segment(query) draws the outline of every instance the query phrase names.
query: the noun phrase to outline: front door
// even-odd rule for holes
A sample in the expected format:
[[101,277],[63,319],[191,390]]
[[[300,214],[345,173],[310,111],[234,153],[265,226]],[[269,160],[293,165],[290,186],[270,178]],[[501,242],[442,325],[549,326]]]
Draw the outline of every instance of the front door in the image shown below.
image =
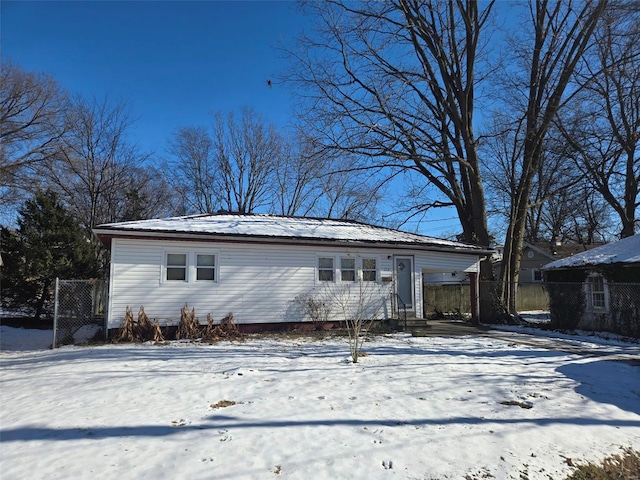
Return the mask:
[[396,292],[401,300],[404,304],[407,310],[414,310],[414,296],[413,273],[413,257],[407,256],[396,256],[394,261],[396,281]]

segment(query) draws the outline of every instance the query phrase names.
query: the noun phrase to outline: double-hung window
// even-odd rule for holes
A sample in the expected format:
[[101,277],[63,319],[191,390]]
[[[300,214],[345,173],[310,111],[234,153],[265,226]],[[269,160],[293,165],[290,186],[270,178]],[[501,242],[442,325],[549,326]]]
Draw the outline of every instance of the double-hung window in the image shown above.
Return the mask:
[[318,280],[322,282],[334,282],[334,261],[333,257],[318,257]]
[[605,279],[601,275],[593,274],[587,278],[587,301],[589,306],[592,311],[602,311],[607,309],[607,295]]
[[181,252],[165,252],[164,263],[164,276],[163,281],[170,282],[184,282],[188,283],[199,282],[205,282],[218,283],[218,276],[217,253],[205,250],[192,249],[192,250]]
[[166,281],[187,281],[187,253],[166,253]]
[[215,254],[200,254],[196,253],[196,281],[216,281],[215,268]]
[[344,257],[340,259],[341,279],[344,282],[355,282],[356,278],[356,265],[355,258]]
[[376,282],[377,278],[377,263],[375,258],[362,258],[362,280],[365,282]]

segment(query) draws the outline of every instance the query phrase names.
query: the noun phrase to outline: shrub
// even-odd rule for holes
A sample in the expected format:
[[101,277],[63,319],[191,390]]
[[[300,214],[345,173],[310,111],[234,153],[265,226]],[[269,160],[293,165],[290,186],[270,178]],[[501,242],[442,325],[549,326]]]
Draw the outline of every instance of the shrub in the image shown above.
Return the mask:
[[321,299],[312,293],[304,293],[295,297],[294,302],[300,305],[306,316],[310,317],[315,329],[318,330],[324,330],[324,326],[330,316],[331,310],[331,306]]

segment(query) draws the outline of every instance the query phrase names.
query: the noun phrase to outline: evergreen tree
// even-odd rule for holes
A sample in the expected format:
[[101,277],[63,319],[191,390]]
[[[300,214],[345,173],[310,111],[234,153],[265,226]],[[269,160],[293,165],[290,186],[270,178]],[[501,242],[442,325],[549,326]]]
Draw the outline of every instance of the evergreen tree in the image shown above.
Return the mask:
[[3,227],[1,232],[2,254],[4,265],[0,273],[2,280],[2,301],[5,306],[16,307],[29,307],[33,309],[35,319],[39,319],[51,298],[52,290],[56,277],[63,279],[74,279],[95,278],[99,273],[99,264],[95,250],[77,219],[65,209],[54,191],[38,192],[33,199],[27,200],[19,211],[18,230],[14,231]]

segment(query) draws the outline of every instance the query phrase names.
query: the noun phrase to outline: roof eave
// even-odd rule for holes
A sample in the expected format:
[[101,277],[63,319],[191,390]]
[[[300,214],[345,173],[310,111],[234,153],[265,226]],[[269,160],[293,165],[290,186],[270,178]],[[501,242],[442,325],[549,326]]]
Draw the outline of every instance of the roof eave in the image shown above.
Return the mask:
[[469,248],[440,245],[425,244],[410,242],[390,242],[371,240],[359,240],[293,237],[257,235],[244,235],[200,232],[180,232],[165,230],[146,231],[142,230],[127,230],[112,228],[96,228],[92,230],[105,246],[110,247],[112,238],[146,238],[162,240],[168,240],[172,239],[198,241],[221,242],[234,242],[267,244],[323,245],[342,246],[362,246],[366,247],[377,246],[398,249],[413,249],[485,256],[495,252],[490,249],[483,249],[479,247],[469,246]]

